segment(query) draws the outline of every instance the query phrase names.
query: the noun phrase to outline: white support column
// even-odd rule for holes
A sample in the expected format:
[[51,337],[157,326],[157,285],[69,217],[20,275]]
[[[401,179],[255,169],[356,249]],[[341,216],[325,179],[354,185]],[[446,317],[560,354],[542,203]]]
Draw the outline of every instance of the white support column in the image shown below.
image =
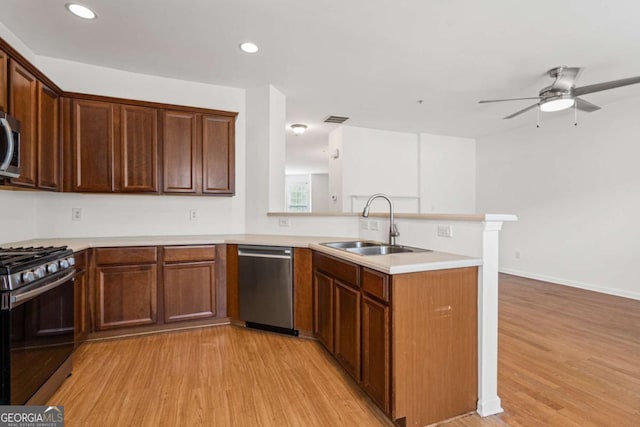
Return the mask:
[[498,369],[498,273],[499,251],[499,232],[502,226],[502,221],[485,221],[482,239],[482,252],[483,266],[479,269],[478,286],[478,394],[477,413],[483,417],[503,412],[500,399],[497,393]]

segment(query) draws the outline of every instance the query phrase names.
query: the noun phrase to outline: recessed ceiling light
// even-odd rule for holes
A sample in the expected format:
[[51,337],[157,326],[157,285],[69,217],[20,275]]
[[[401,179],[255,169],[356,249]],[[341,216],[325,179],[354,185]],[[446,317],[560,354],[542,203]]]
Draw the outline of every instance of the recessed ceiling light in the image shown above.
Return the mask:
[[294,134],[298,135],[302,134],[306,131],[307,127],[307,125],[303,124],[293,124],[290,126],[294,133]]
[[240,48],[243,52],[248,53],[257,53],[259,49],[257,45],[251,42],[245,42],[240,44]]
[[79,4],[73,3],[67,3],[65,6],[70,12],[79,17],[85,19],[91,20],[96,18],[96,14],[92,10],[85,6]]

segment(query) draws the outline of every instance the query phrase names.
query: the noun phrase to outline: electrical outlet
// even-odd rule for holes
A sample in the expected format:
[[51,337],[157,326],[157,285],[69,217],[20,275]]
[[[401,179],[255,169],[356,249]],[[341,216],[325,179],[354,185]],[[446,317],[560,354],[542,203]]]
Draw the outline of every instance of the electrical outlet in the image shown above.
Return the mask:
[[72,221],[82,221],[83,212],[82,208],[72,208]]
[[379,229],[379,221],[377,220],[371,220],[369,223],[369,229],[373,231],[378,231]]
[[278,223],[280,227],[288,227],[290,226],[290,222],[289,218],[279,218],[279,219]]
[[363,230],[367,230],[369,229],[369,225],[367,220],[360,220],[360,229]]
[[189,213],[189,217],[191,221],[195,221],[199,220],[199,213],[198,209],[190,209]]
[[437,230],[437,235],[440,237],[452,237],[453,234],[451,225],[438,225]]

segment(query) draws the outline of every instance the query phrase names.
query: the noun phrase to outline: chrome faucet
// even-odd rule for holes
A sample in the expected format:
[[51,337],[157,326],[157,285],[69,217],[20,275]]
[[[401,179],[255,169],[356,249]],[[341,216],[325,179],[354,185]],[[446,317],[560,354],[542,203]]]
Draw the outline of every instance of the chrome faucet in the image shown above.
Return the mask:
[[387,200],[389,204],[390,210],[390,215],[389,244],[394,246],[396,243],[396,237],[400,234],[394,221],[394,215],[393,204],[391,200],[387,195],[380,193],[376,193],[369,198],[364,208],[362,215],[364,218],[369,216],[370,205],[374,199],[379,198],[383,198]]

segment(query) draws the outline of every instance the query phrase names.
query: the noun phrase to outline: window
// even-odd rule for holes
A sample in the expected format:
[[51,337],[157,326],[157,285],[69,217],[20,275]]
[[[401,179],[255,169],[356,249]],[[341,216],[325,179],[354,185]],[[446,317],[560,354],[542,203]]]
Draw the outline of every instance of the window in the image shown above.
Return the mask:
[[286,193],[287,205],[287,212],[311,212],[310,199],[310,188],[308,176],[288,176]]

